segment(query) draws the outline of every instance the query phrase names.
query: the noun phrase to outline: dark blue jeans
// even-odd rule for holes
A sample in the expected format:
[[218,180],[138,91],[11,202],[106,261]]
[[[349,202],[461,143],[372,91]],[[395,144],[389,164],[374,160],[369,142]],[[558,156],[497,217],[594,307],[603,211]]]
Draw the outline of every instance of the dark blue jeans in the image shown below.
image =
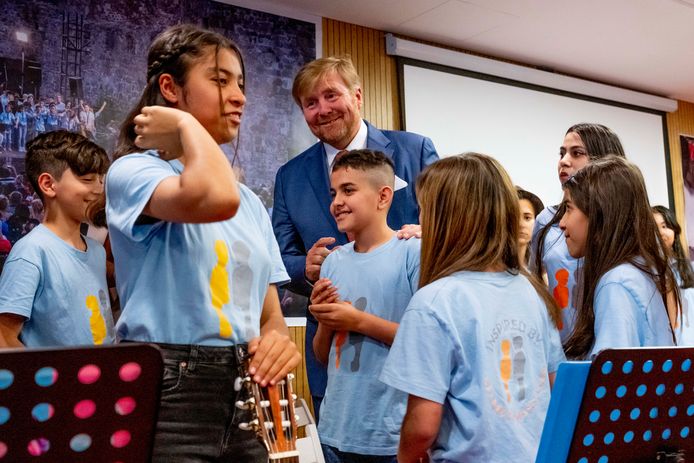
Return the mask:
[[267,463],[268,459],[267,451],[253,432],[240,430],[238,426],[240,422],[249,422],[251,412],[234,407],[236,400],[246,400],[245,391],[238,392],[234,391],[234,381],[239,375],[240,358],[237,347],[217,347],[186,345],[155,344],[161,349],[165,364],[163,377],[160,407],[155,437],[152,461],[165,463],[212,462]]
[[397,463],[397,458],[395,455],[387,456],[381,456],[365,455],[343,452],[334,447],[323,444],[321,445],[326,463]]

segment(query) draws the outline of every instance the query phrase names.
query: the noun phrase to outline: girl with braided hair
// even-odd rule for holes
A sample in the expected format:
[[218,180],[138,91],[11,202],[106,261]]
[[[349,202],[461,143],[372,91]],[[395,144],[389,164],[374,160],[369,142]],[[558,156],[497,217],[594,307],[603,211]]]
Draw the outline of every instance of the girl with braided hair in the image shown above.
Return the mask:
[[[237,46],[219,34],[186,24],[169,28],[156,37],[149,50],[146,87],[139,102],[122,124],[115,160],[106,177],[106,215],[109,228],[122,311],[116,327],[119,340],[156,343],[163,353],[165,367],[152,461],[173,462],[214,461],[267,462],[267,452],[252,432],[238,429],[245,412],[234,408],[237,396],[234,385],[244,347],[252,355],[249,370],[253,380],[264,386],[278,381],[300,362],[300,354],[288,336],[275,285],[288,280],[268,216],[260,200],[237,179],[219,144],[236,140],[245,103],[243,59]],[[241,245],[250,251],[242,255],[234,251]]]

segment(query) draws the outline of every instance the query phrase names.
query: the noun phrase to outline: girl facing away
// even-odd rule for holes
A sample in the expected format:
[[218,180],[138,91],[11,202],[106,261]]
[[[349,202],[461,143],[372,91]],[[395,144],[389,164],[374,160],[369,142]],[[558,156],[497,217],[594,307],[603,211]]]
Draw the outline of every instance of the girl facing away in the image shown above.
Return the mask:
[[[569,254],[562,231],[558,226],[564,211],[561,205],[546,207],[536,219],[531,247],[533,256],[531,260],[534,272],[541,279],[546,272],[549,289],[561,310],[561,322],[559,326],[562,341],[565,342],[572,330],[575,322],[575,294],[576,276],[580,262]],[[563,184],[582,168],[594,161],[610,154],[625,157],[624,151],[618,136],[609,128],[599,124],[580,123],[568,128],[559,151],[558,173],[559,181]]]
[[417,182],[417,194],[421,208],[420,221],[422,228],[420,287],[407,307],[380,378],[384,382],[409,394],[407,411],[402,428],[398,459],[400,463],[416,462],[428,456],[432,461],[534,461],[550,397],[550,389],[559,363],[565,360],[556,325],[558,308],[542,283],[524,272],[518,252],[519,216],[518,196],[509,176],[498,162],[489,156],[472,153],[440,160],[427,168]]
[[681,318],[676,321],[675,330],[678,345],[687,346],[694,346],[694,322],[691,318],[694,307],[694,273],[689,259],[685,253],[682,243],[682,230],[675,216],[671,210],[659,205],[652,208],[654,218],[667,256],[672,270],[679,286],[682,305],[681,310]]
[[587,165],[564,183],[564,213],[560,222],[571,257],[584,259],[578,284],[580,297],[576,304],[576,319],[574,329],[564,345],[567,357],[577,359],[590,359],[603,350],[609,348],[655,346],[670,346],[674,344],[674,334],[670,324],[676,322],[679,306],[679,294],[674,276],[663,253],[656,225],[653,219],[643,178],[638,168],[623,158],[610,156]]
[[122,125],[116,158],[106,177],[106,210],[122,312],[116,327],[119,340],[155,343],[163,354],[165,366],[152,461],[171,462],[206,461],[267,462],[267,452],[252,432],[238,429],[247,412],[234,408],[239,395],[233,386],[240,373],[242,347],[246,345],[253,356],[249,369],[252,379],[264,386],[278,381],[300,362],[300,355],[290,339],[280,308],[276,284],[288,280],[268,216],[259,199],[248,188],[236,181],[232,168],[219,146],[237,138],[245,102],[243,61],[239,50],[230,40],[216,33],[185,24],[167,29],[154,39],[148,54],[147,84],[140,101]]

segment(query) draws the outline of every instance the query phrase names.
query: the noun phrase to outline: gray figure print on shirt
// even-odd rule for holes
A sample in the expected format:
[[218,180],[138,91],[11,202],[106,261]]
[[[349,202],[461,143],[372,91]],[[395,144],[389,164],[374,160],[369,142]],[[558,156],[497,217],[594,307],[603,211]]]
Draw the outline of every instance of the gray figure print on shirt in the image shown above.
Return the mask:
[[[351,371],[354,372],[358,371],[360,367],[360,358],[362,347],[364,340],[364,335],[360,333],[350,332],[349,335],[349,344],[354,347],[354,357],[351,363]],[[355,301],[353,305],[357,310],[364,311],[367,305],[367,298],[361,297]]]
[[244,339],[248,341],[256,335],[253,329],[253,323],[251,315],[250,302],[251,290],[254,274],[249,264],[250,250],[243,241],[235,241],[232,245],[232,287],[231,291],[234,304],[243,312],[245,330],[243,334]]
[[526,358],[523,348],[523,336],[513,336],[513,348],[512,379],[516,382],[517,386],[516,396],[518,401],[523,401],[525,398],[525,386],[524,382]]

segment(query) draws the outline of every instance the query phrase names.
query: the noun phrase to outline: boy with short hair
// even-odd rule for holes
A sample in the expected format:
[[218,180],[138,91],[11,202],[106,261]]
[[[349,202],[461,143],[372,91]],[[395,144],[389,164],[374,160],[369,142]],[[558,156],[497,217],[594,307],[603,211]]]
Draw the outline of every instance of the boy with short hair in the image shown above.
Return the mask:
[[55,131],[38,136],[29,143],[26,158],[26,174],[34,189],[44,202],[45,212],[43,222],[15,244],[6,260],[0,280],[0,347],[37,347],[82,345],[112,343],[115,337],[106,281],[106,253],[101,244],[80,234],[80,227],[88,205],[103,195],[103,177],[108,167],[108,158],[104,150],[81,135],[65,131]]
[[325,397],[322,403],[318,430],[327,463],[360,461],[379,462],[395,462],[398,447],[400,428],[406,408],[407,395],[380,382],[378,378],[404,311],[418,285],[420,244],[418,239],[399,240],[386,221],[393,196],[395,178],[392,161],[382,153],[368,150],[355,150],[337,156],[331,175],[331,191],[333,198],[330,210],[340,232],[346,233],[354,241],[332,251],[321,266],[321,278],[314,286],[310,309],[320,324],[312,345],[317,358],[328,365],[328,381]]

